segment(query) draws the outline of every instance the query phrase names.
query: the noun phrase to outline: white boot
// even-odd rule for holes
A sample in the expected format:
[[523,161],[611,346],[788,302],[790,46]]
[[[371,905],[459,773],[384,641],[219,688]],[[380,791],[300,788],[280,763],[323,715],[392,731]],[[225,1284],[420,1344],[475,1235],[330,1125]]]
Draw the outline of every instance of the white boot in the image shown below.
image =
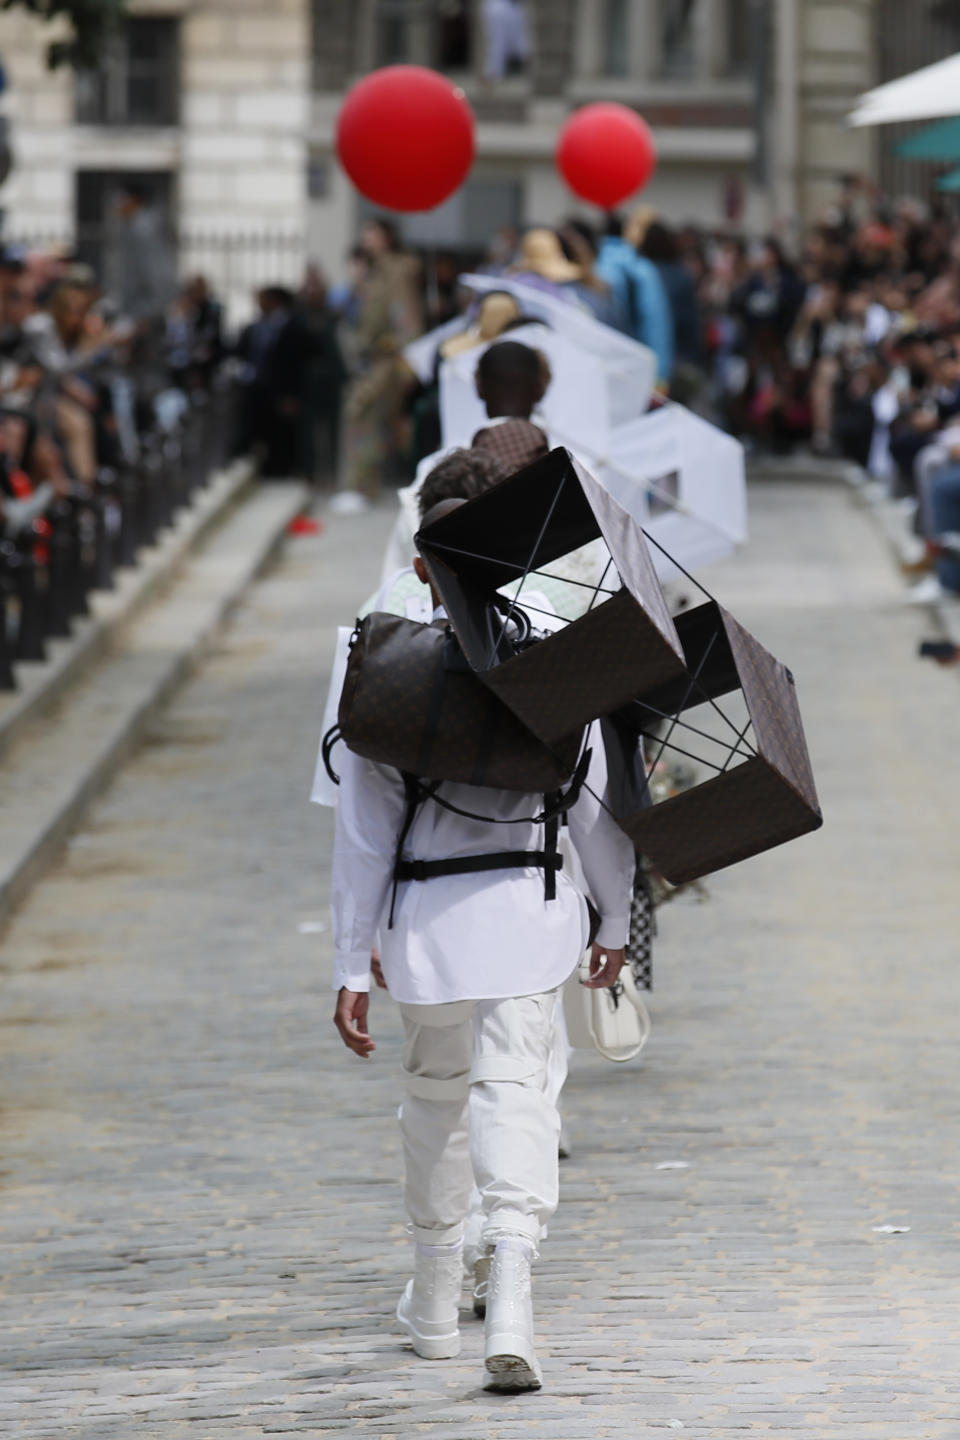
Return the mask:
[[541,1388],[542,1374],[535,1353],[530,1266],[535,1253],[533,1242],[519,1235],[498,1239],[491,1259],[486,1298],[485,1363],[488,1374],[485,1389],[517,1392]]
[[471,1275],[473,1312],[477,1319],[484,1319],[486,1314],[487,1295],[491,1257],[490,1253],[484,1253],[476,1258],[472,1267]]
[[397,1319],[406,1330],[417,1354],[426,1359],[451,1359],[460,1353],[460,1341],[458,1308],[462,1285],[462,1239],[452,1243],[437,1245],[416,1244],[414,1275],[407,1285],[397,1307]]

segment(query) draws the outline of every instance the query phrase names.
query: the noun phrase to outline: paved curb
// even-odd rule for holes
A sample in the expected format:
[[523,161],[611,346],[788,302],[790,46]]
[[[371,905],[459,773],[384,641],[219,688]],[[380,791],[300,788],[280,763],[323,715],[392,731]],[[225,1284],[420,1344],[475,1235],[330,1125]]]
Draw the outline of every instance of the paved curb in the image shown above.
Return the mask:
[[[20,796],[0,810],[0,930],[33,884],[51,864],[71,831],[77,827],[93,799],[109,784],[154,717],[189,676],[248,587],[281,547],[290,521],[310,502],[310,490],[300,483],[279,483],[255,492],[216,535],[207,552],[195,556],[179,586],[133,626],[116,655],[108,656],[65,712],[66,725],[50,719],[44,723],[63,752],[59,760],[47,734],[20,743],[14,768],[21,788]],[[30,800],[31,768],[52,781],[45,785],[36,804]],[[66,735],[67,729],[83,731],[85,709],[91,742],[86,748]],[[99,726],[99,715],[109,715],[109,724]]]
[[115,590],[94,592],[90,598],[91,615],[75,622],[71,638],[48,642],[50,658],[43,662],[17,662],[15,668],[19,690],[0,696],[0,755],[41,715],[46,713],[69,684],[107,650],[127,624],[173,580],[198,545],[252,486],[255,471],[250,461],[240,460],[213,477],[155,544],[143,553],[137,565],[117,571]]

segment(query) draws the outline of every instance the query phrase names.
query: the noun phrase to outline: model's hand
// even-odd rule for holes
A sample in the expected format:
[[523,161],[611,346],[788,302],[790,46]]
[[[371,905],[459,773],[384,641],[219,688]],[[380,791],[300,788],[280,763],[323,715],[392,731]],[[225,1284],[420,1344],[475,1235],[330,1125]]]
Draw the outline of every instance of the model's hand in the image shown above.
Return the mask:
[[369,994],[365,992],[353,992],[343,987],[339,992],[334,1019],[334,1023],[347,1047],[362,1058],[367,1058],[377,1048],[368,1033],[367,1020],[369,1005]]
[[625,960],[624,948],[614,949],[602,947],[594,943],[592,947],[589,978],[582,983],[589,988],[608,988],[615,984]]
[[371,954],[371,972],[378,988],[387,989],[386,981],[383,973],[381,961],[379,953],[376,947],[373,947]]

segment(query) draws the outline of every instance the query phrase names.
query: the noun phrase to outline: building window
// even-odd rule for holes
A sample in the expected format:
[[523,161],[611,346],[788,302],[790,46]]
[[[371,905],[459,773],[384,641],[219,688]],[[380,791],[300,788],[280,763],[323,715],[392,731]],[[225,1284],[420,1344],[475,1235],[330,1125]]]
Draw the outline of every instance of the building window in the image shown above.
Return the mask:
[[84,72],[77,76],[76,113],[79,123],[106,126],[168,126],[177,124],[179,105],[179,21],[171,17],[139,17],[128,19],[120,30],[107,42],[101,63],[97,70]]
[[411,58],[410,12],[412,7],[408,0],[377,0],[375,19],[376,32],[375,36],[376,62],[379,66],[408,62]]
[[440,0],[437,9],[435,34],[436,66],[443,71],[467,71],[471,69],[473,58],[473,38],[476,6],[469,0]]
[[753,27],[756,17],[756,8],[752,0],[727,0],[726,27],[726,70],[730,76],[743,76],[750,72],[752,61],[752,45]]
[[143,198],[145,206],[159,215],[168,245],[174,243],[173,205],[174,201],[174,180],[170,172],[148,171],[82,171],[75,174],[75,233],[79,258],[93,267],[107,291],[116,294],[122,293],[124,262],[124,226],[118,209],[125,187],[132,185]]
[[665,75],[679,77],[692,75],[694,67],[694,16],[699,0],[662,0],[661,23],[662,68]]
[[629,70],[629,22],[630,0],[605,0],[603,17],[602,50],[601,62],[603,75],[613,78],[627,77]]
[[481,7],[470,0],[374,0],[374,52],[376,64],[417,63],[434,67],[443,71],[464,71],[472,68],[476,17]]

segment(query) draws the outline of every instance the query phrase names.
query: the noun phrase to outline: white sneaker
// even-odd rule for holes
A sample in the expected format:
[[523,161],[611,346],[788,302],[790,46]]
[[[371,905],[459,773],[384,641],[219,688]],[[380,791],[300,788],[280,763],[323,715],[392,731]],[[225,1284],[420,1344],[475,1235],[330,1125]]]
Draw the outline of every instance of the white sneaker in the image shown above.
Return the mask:
[[915,605],[927,605],[934,604],[943,598],[945,593],[937,577],[932,575],[925,578],[911,588],[907,597],[908,603]]
[[486,1299],[485,1365],[488,1373],[485,1389],[514,1392],[538,1389],[542,1386],[542,1375],[535,1351],[530,1267],[534,1252],[532,1242],[519,1236],[498,1240],[491,1259]]
[[443,1359],[457,1357],[461,1347],[458,1310],[462,1284],[462,1247],[459,1242],[451,1246],[416,1246],[414,1275],[407,1285],[397,1307],[397,1319],[407,1332],[416,1353],[425,1359]]
[[366,513],[370,508],[370,502],[359,492],[351,490],[341,490],[334,493],[329,502],[328,513],[335,516],[351,516]]

